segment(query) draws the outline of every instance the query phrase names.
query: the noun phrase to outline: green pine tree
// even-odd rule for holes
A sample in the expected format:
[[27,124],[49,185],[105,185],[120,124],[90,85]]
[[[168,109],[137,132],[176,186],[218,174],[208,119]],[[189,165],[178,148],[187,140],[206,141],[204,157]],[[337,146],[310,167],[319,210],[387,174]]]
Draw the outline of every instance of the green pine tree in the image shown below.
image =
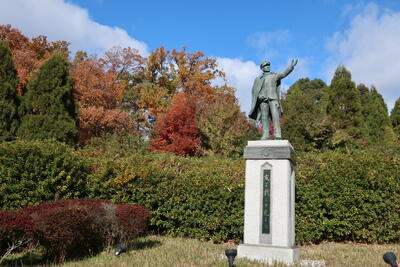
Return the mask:
[[400,98],[398,98],[395,103],[394,108],[392,109],[390,117],[392,125],[396,133],[397,132],[400,136]]
[[360,93],[361,111],[364,118],[367,118],[369,115],[371,111],[371,107],[370,106],[372,101],[370,91],[368,87],[361,83],[362,84],[357,85],[357,89],[358,89]]
[[289,140],[297,150],[318,150],[322,148],[330,146],[330,140],[332,133],[331,123],[329,118],[326,113],[327,91],[327,85],[321,80],[317,79],[311,80],[307,78],[305,79],[300,79],[291,86],[288,91],[282,102],[284,112],[282,124],[282,129],[284,138]]
[[355,83],[351,79],[351,73],[343,66],[339,66],[336,70],[329,89],[329,98],[327,106],[327,113],[333,121],[334,133],[332,141],[334,146],[340,146],[355,143],[364,143],[368,135],[365,125],[362,112],[360,92],[356,87]]
[[27,84],[27,92],[24,98],[25,107],[26,111],[21,121],[21,125],[18,131],[18,136],[29,140],[36,139],[46,139],[51,138],[71,144],[74,142],[76,135],[76,120],[77,116],[75,103],[73,97],[73,91],[71,79],[69,72],[70,70],[69,64],[63,56],[56,54],[43,64],[40,69]]
[[12,140],[14,137],[19,126],[18,111],[18,98],[16,94],[16,90],[18,83],[17,73],[14,66],[10,48],[8,46],[4,41],[0,40],[0,142],[5,141]]
[[387,106],[381,94],[377,91],[375,87],[372,87],[370,91],[370,99],[371,99],[369,116],[365,118],[366,126],[369,134],[369,138],[373,144],[380,144],[384,141],[384,137],[388,128],[390,125],[390,118],[388,112]]

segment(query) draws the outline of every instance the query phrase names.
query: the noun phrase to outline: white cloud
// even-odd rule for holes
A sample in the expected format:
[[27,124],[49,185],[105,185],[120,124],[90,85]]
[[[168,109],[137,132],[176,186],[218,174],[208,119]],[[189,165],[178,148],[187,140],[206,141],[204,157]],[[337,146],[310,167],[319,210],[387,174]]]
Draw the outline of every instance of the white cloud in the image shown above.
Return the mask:
[[363,83],[368,86],[375,85],[384,98],[389,108],[393,107],[395,101],[400,95],[399,89],[400,85],[400,12],[394,12],[387,9],[383,10],[374,4],[369,4],[363,8],[361,12],[354,16],[351,21],[349,28],[345,31],[336,33],[327,41],[327,48],[333,54],[327,67],[328,76],[332,77],[334,70],[339,64],[343,64],[352,73],[354,81],[358,83]]
[[247,61],[243,62],[242,60],[237,58],[233,59],[229,58],[217,58],[218,64],[222,71],[224,71],[226,75],[227,84],[232,87],[236,88],[236,97],[238,98],[241,110],[247,113],[247,115],[250,110],[251,102],[251,91],[255,77],[260,74],[260,69],[258,65],[251,61]]
[[0,10],[0,24],[10,24],[14,27],[19,29],[24,34],[31,37],[41,35],[46,35],[51,40],[64,40],[70,42],[72,51],[83,50],[93,53],[97,53],[102,52],[116,46],[120,46],[125,47],[130,46],[138,49],[140,54],[145,56],[149,54],[148,49],[146,44],[133,38],[124,30],[118,27],[113,27],[101,24],[91,19],[88,14],[87,10],[64,0],[1,0],[2,6]]

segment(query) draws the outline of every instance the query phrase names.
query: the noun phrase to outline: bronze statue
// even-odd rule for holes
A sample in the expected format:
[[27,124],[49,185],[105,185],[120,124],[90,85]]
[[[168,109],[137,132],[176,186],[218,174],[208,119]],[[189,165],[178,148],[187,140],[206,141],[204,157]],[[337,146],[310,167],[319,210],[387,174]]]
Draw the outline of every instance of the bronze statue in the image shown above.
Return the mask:
[[280,102],[280,88],[281,80],[287,76],[293,71],[294,67],[297,63],[297,59],[292,61],[291,64],[283,73],[276,73],[270,72],[270,61],[265,61],[261,63],[260,67],[263,72],[263,74],[256,78],[252,90],[252,103],[249,117],[257,121],[261,120],[262,123],[263,133],[261,140],[269,140],[269,129],[271,119],[272,119],[275,139],[282,139],[279,118],[284,113]]

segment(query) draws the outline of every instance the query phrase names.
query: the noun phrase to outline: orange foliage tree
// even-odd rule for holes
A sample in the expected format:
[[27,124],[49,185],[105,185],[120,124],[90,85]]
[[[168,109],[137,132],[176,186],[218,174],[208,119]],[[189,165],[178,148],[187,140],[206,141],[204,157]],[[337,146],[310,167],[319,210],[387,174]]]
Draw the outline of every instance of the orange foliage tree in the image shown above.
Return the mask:
[[192,97],[185,93],[178,93],[174,98],[172,104],[164,116],[163,116],[157,121],[155,130],[157,137],[151,141],[150,150],[155,150],[174,153],[180,155],[185,155],[192,156],[200,153],[201,143],[200,134],[196,124],[196,107]]
[[[99,136],[104,133],[115,133],[119,134],[137,132],[141,132],[144,138],[151,136],[156,122],[160,120],[157,127],[160,134],[160,125],[165,125],[165,120],[179,113],[184,117],[191,118],[195,111],[195,119],[185,122],[189,125],[196,126],[196,119],[202,118],[202,123],[220,123],[210,115],[219,110],[225,110],[220,105],[214,104],[227,96],[235,100],[233,88],[226,86],[216,86],[211,83],[218,77],[224,79],[224,73],[218,69],[216,59],[204,56],[202,52],[189,53],[186,48],[170,51],[161,47],[156,49],[146,58],[141,57],[136,49],[116,47],[105,53],[103,57],[88,57],[86,53],[82,51],[77,52],[73,61],[71,71],[73,80],[75,100],[79,103],[79,124],[78,132],[80,143],[85,144],[90,138]],[[17,91],[21,96],[26,89],[26,84],[45,61],[56,52],[68,57],[68,42],[63,41],[49,42],[45,36],[40,36],[33,38],[26,37],[18,30],[8,25],[0,25],[0,39],[5,41],[11,49],[19,81]],[[175,104],[171,106],[171,102],[178,93],[175,102],[190,103],[190,107],[185,108],[179,107]],[[230,116],[241,116],[235,104],[228,104],[224,106],[234,105],[234,111]],[[186,154],[197,154],[197,149],[184,149]],[[194,138],[190,146],[194,148],[199,146],[198,140]],[[236,123],[234,119],[226,119],[226,123]],[[210,125],[210,131],[219,127]],[[170,130],[182,131],[176,127]],[[187,125],[181,121],[180,125]],[[213,137],[212,132],[207,133]],[[183,112],[188,112],[186,117]]]
[[185,48],[181,51],[173,50],[170,57],[176,67],[176,74],[179,82],[179,86],[185,93],[199,97],[213,98],[216,93],[215,89],[210,82],[219,77],[224,77],[224,73],[218,69],[216,59],[208,57],[204,57],[204,53],[202,52],[187,53]]
[[133,115],[139,130],[149,134],[153,129],[154,122],[164,113],[171,104],[171,100],[177,92],[183,92],[188,95],[192,96],[198,109],[197,111],[201,111],[201,106],[220,94],[229,91],[234,92],[228,87],[217,88],[211,84],[215,78],[224,77],[224,73],[219,70],[215,59],[204,56],[203,52],[188,53],[184,47],[181,51],[174,50],[170,51],[161,47],[154,50],[144,62],[142,69],[130,76],[128,88],[124,97],[123,105],[125,109],[130,111]]
[[55,53],[59,53],[67,57],[69,53],[68,48],[69,43],[65,41],[48,42],[46,36],[41,35],[37,37],[30,39],[22,34],[19,30],[11,27],[11,25],[0,25],[0,40],[4,40],[8,44],[11,49],[19,80],[19,84],[17,88],[17,94],[22,95],[25,89],[27,83],[31,78],[33,73],[39,70],[40,66]]
[[[183,155],[194,155],[208,151],[229,156],[241,155],[243,145],[255,130],[240,110],[233,88],[225,85],[221,86],[213,86],[213,81],[218,78],[225,79],[225,74],[218,67],[216,59],[205,57],[202,52],[188,53],[185,48],[181,51],[174,50],[170,52],[160,48],[149,58],[149,62],[153,61],[152,68],[147,70],[148,79],[154,77],[163,77],[157,74],[161,67],[153,62],[169,62],[165,72],[169,74],[168,79],[175,88],[175,92],[179,92],[171,106],[163,117],[156,123],[155,135],[150,149],[171,152]],[[191,117],[194,112],[195,118]],[[174,90],[170,90],[172,95]]]
[[132,133],[134,128],[133,122],[129,113],[118,108],[118,106],[121,101],[126,85],[126,81],[120,78],[123,70],[117,66],[118,62],[114,64],[106,58],[98,59],[95,57],[87,58],[83,57],[76,61],[75,59],[72,74],[74,82],[75,94],[75,98],[80,105],[78,134],[80,143],[85,144],[91,137],[98,137],[105,133],[115,133],[119,134]]
[[171,99],[177,91],[178,85],[171,61],[169,59],[169,52],[162,47],[154,50],[149,57],[143,59],[142,64],[138,67],[136,72],[130,72],[128,79],[128,84],[122,102],[122,108],[131,113],[138,131],[142,132],[143,137],[151,134],[156,120],[162,114],[164,114],[171,103]]

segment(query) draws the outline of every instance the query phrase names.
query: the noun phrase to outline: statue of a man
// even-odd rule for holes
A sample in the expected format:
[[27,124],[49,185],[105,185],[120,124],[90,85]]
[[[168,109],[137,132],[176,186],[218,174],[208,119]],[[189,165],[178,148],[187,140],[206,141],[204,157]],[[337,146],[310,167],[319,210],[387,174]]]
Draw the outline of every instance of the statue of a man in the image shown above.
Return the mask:
[[270,122],[272,118],[275,139],[282,139],[279,119],[283,112],[280,100],[280,88],[281,80],[287,76],[293,71],[294,67],[297,63],[297,59],[292,61],[289,67],[283,73],[276,73],[270,72],[270,61],[265,61],[261,63],[260,67],[263,72],[263,74],[256,78],[252,90],[252,103],[249,117],[257,121],[261,119],[263,131],[263,134],[261,140],[269,140],[269,134]]

